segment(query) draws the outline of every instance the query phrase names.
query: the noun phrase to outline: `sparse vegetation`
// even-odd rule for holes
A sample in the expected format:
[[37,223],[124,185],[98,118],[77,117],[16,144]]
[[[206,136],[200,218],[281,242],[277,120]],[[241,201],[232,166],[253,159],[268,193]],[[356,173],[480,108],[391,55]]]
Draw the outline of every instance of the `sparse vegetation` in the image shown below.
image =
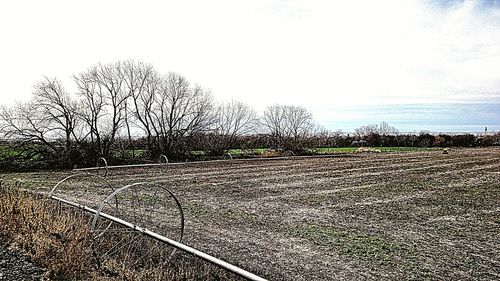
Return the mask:
[[403,250],[406,246],[397,242],[389,240],[378,235],[358,233],[332,226],[324,226],[318,225],[304,224],[299,226],[295,233],[298,237],[306,239],[318,245],[329,248],[333,247],[340,248],[339,253],[348,256],[354,256],[360,259],[369,261],[380,264],[395,264],[397,253]]

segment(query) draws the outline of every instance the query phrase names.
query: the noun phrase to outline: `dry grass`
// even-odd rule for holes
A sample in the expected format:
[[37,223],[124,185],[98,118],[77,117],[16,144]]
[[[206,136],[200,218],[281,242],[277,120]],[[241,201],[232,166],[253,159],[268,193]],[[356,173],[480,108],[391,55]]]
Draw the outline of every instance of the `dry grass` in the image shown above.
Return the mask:
[[64,212],[59,212],[55,205],[50,202],[33,196],[16,188],[2,188],[0,198],[0,232],[14,240],[14,245],[26,252],[34,262],[48,269],[48,278],[79,278],[91,267],[90,238],[90,233],[88,227],[81,227],[86,225],[86,218],[76,213]]
[[25,253],[37,264],[47,269],[46,278],[54,280],[240,280],[235,276],[186,254],[177,254],[167,267],[153,266],[147,267],[131,266],[125,262],[140,259],[132,253],[127,257],[114,257],[101,262],[96,258],[92,250],[94,247],[89,225],[89,218],[84,212],[60,206],[54,202],[34,194],[20,190],[19,185],[9,187],[0,187],[0,233],[12,240],[12,246],[21,250]]

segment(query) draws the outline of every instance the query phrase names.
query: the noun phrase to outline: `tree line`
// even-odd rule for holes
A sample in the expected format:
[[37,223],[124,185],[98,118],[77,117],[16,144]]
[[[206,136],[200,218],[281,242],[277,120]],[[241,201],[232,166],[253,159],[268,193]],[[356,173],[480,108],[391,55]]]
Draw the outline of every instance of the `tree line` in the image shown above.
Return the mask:
[[[317,126],[314,122],[311,113],[301,106],[283,105],[271,105],[260,115],[253,109],[247,105],[238,101],[219,103],[215,101],[210,91],[198,85],[193,85],[182,75],[175,73],[162,74],[149,64],[130,60],[107,64],[97,64],[73,76],[76,92],[69,92],[59,79],[47,77],[34,85],[33,98],[29,102],[18,103],[11,107],[0,107],[0,138],[10,146],[14,145],[23,152],[16,153],[27,158],[34,157],[49,159],[64,166],[92,164],[99,157],[114,158],[121,145],[134,148],[134,144],[140,144],[142,155],[146,158],[153,159],[163,154],[171,158],[182,158],[190,155],[193,150],[201,150],[208,155],[221,155],[239,141],[242,136],[263,133],[272,136],[273,145],[287,149],[300,150],[303,146],[302,141],[313,134]],[[136,141],[139,134],[140,142]]]
[[310,153],[313,147],[377,146],[472,146],[498,143],[498,139],[479,138],[472,135],[450,136],[445,135],[435,136],[429,134],[411,135],[398,134],[398,130],[385,122],[359,127],[352,135],[324,130],[315,122],[311,113],[302,106],[276,104],[269,106],[260,114],[249,106],[238,101],[216,102],[210,91],[190,82],[183,76],[177,73],[161,73],[149,64],[130,60],[107,64],[97,64],[73,76],[74,90],[70,93],[59,79],[47,77],[35,84],[32,99],[10,107],[2,106],[0,110],[0,164],[1,168],[22,166],[29,162],[35,163],[37,168],[69,167],[94,165],[98,157],[104,157],[112,162],[124,162],[152,160],[163,154],[170,159],[185,159],[201,153],[206,156],[220,156],[232,148],[246,149],[267,148],[297,153]]

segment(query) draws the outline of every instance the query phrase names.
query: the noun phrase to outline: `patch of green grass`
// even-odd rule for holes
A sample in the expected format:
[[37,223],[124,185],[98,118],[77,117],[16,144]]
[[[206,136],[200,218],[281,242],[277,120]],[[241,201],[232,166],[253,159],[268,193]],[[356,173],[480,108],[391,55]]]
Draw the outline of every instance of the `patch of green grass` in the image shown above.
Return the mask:
[[354,152],[359,148],[355,147],[318,147],[320,148],[315,148],[309,149],[310,152],[318,154],[340,153],[350,153]]
[[195,151],[191,151],[190,154],[194,156],[203,156],[207,154],[203,151],[199,150],[193,150]]
[[249,155],[259,155],[264,153],[267,149],[263,148],[257,148],[253,149],[231,149],[227,152],[234,156]]
[[258,223],[259,221],[257,215],[246,212],[242,210],[231,208],[216,208],[195,202],[183,204],[183,209],[188,213],[198,217],[208,218],[212,218],[216,217],[220,219],[224,219],[234,221],[249,223]]
[[304,195],[291,196],[284,199],[292,204],[296,204],[312,206],[331,206],[348,202],[358,202],[361,200],[366,200],[370,199],[374,200],[385,199],[400,195],[410,195],[417,191],[419,191],[428,186],[430,182],[400,182],[383,185],[375,185],[358,186],[358,188],[343,190],[331,190],[331,192],[321,192]]
[[295,229],[295,236],[306,239],[318,245],[338,249],[339,254],[354,256],[362,260],[366,260],[382,264],[390,262],[394,259],[398,251],[404,250],[404,246],[396,242],[374,234],[368,234],[355,232],[332,226],[327,226],[308,224],[302,224]]
[[478,186],[470,186],[468,187],[464,187],[464,189],[462,192],[463,195],[467,198],[476,198],[481,197],[486,194],[486,190]]
[[[359,147],[319,147],[307,149],[308,152],[315,154],[322,154],[345,153],[353,153],[357,151]],[[437,148],[411,147],[372,147],[375,149],[381,150],[381,152],[408,152],[423,151],[435,149],[439,149]],[[262,148],[254,148],[252,149],[229,149],[228,153],[236,157],[247,155],[261,155],[270,149]],[[206,153],[200,150],[194,150],[196,151],[191,151],[191,155],[196,156],[204,156]]]
[[146,155],[147,150],[143,149],[128,149],[124,151],[116,150],[115,153],[115,157],[123,157],[121,156],[128,157],[140,157],[138,158],[143,157]]
[[3,144],[1,145],[0,146],[0,161],[4,160],[5,159],[19,157],[23,156],[27,156],[31,154],[34,154],[32,160],[36,160],[35,161],[40,159],[40,154],[39,156],[33,148],[28,148],[24,149]]
[[247,222],[254,222],[254,223],[259,221],[257,215],[249,213],[246,212],[238,209],[228,209],[224,211],[222,215],[225,217],[236,220],[239,220]]
[[187,211],[186,212],[196,216],[200,216],[204,217],[209,216],[211,217],[217,214],[217,210],[208,206],[206,206],[196,202],[187,202],[183,204],[183,209]]
[[119,193],[115,196],[118,201],[119,202],[124,201],[135,201],[146,202],[151,204],[158,203],[159,199],[159,197],[152,194],[144,193],[136,193],[129,191],[130,192],[125,192]]
[[[313,148],[309,149],[310,152],[318,154],[341,153],[352,153],[357,151],[359,147],[320,147],[318,148]],[[428,149],[430,148],[420,147],[372,147],[372,148],[380,150],[382,152],[408,152],[425,151],[434,149],[435,148]]]
[[6,145],[0,145],[0,160],[3,157],[9,156],[13,156],[16,155],[15,151]]

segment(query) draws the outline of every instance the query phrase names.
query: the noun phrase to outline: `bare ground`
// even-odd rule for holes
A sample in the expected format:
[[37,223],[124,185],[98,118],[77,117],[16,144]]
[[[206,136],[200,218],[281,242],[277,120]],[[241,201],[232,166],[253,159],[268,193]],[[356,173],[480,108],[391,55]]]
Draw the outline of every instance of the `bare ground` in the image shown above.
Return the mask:
[[[438,151],[403,153],[363,154],[341,157],[297,158],[269,160],[235,161],[172,165],[166,174],[154,168],[110,170],[108,181],[116,187],[140,181],[159,182],[176,194],[184,208],[186,219],[185,243],[235,264],[271,280],[394,279],[445,279],[500,280],[500,148],[479,149],[452,149],[446,156]],[[40,192],[46,192],[67,173],[53,173],[3,174],[3,181],[17,181]],[[82,190],[73,193],[83,197]],[[88,193],[89,199],[96,195]]]
[[46,270],[36,265],[25,255],[20,252],[15,250],[8,247],[8,240],[4,237],[0,236],[0,280],[12,281],[33,280],[43,280],[43,275]]

